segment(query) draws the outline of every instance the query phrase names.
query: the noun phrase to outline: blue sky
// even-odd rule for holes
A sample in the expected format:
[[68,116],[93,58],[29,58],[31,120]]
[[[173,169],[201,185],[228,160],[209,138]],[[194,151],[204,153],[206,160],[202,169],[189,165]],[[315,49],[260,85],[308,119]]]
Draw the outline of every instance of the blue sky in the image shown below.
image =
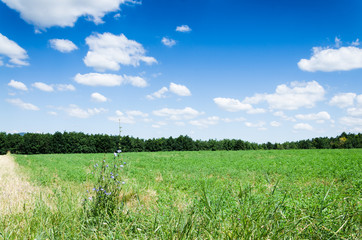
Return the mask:
[[118,134],[118,120],[122,124],[123,134],[146,138],[188,135],[195,139],[213,139],[234,138],[257,142],[284,142],[323,136],[337,136],[343,131],[357,133],[362,131],[362,49],[360,44],[362,24],[362,2],[357,0],[341,1],[334,0],[274,1],[258,0],[254,1],[218,0],[166,0],[141,1],[127,0],[50,1],[32,0],[0,0],[0,76],[1,82],[0,99],[1,119],[0,130],[10,133],[23,132],[53,133],[57,131],[81,131],[87,133]]

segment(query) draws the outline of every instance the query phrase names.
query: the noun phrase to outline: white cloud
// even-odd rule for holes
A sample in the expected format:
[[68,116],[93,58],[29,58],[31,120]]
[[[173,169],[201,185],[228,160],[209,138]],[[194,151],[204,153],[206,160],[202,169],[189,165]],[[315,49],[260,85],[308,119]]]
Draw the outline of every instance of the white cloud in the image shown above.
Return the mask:
[[228,123],[237,122],[241,122],[246,121],[246,119],[242,117],[238,117],[240,118],[235,118],[229,119],[231,118],[225,118],[221,119],[223,122]]
[[140,117],[144,118],[148,117],[148,114],[146,113],[140,112],[142,111],[134,110],[129,110],[131,111],[126,111],[126,114],[129,116],[136,117]]
[[205,119],[195,120],[193,120],[189,121],[190,124],[196,126],[203,128],[206,128],[211,125],[215,125],[219,123],[220,119],[220,118],[216,116],[211,116],[213,117],[209,117]]
[[146,96],[147,99],[152,100],[156,99],[157,98],[164,98],[166,97],[165,93],[166,93],[169,91],[179,96],[191,96],[191,92],[190,91],[187,87],[183,85],[179,85],[174,83],[170,83],[169,90],[167,87],[163,87],[159,90],[151,94]]
[[190,91],[187,87],[183,85],[179,85],[174,83],[170,83],[169,90],[170,88],[170,92],[172,92],[180,96],[191,96],[191,92]]
[[196,110],[190,107],[186,107],[183,109],[174,109],[164,108],[159,110],[153,111],[153,114],[157,116],[163,117],[167,117],[168,119],[175,120],[190,119],[194,118],[203,114],[203,113]]
[[362,106],[362,94],[361,94],[357,96],[356,99],[358,105]]
[[50,0],[2,0],[7,6],[19,12],[21,17],[22,18],[29,23],[34,25],[42,29],[48,28],[53,26],[68,27],[73,27],[78,18],[85,15],[89,21],[90,20],[97,24],[103,23],[102,18],[109,12],[113,12],[119,10],[119,5],[127,2],[131,3],[135,1],[119,0],[101,0],[103,1],[95,0],[78,1]]
[[317,47],[313,48],[313,56],[309,59],[301,59],[298,63],[299,68],[302,70],[311,72],[320,71],[328,72],[335,71],[346,71],[354,69],[362,68],[362,49],[355,46],[350,46],[348,47],[343,47],[336,49],[329,49],[331,48],[323,49]]
[[166,92],[168,92],[168,88],[166,87],[162,87],[161,89],[151,94],[146,96],[146,98],[150,100],[154,100],[156,98],[163,98],[167,97],[165,95]]
[[58,114],[58,113],[53,111],[49,111],[48,114],[53,116],[57,116]]
[[59,91],[74,91],[76,90],[74,86],[70,84],[55,84],[49,85],[45,83],[41,82],[36,82],[32,84],[32,86],[42,91],[48,92],[52,92],[56,90],[55,89]]
[[30,103],[23,102],[21,99],[6,99],[6,101],[14,105],[23,109],[28,110],[36,111],[41,110],[38,107]]
[[261,101],[266,101],[271,109],[290,110],[295,110],[302,107],[310,108],[315,106],[316,102],[323,100],[325,92],[324,88],[315,81],[305,83],[303,82],[292,82],[289,87],[284,84],[277,86],[275,93],[271,94],[256,94],[254,97],[245,99],[245,102],[249,102],[258,103]]
[[54,90],[54,88],[50,85],[40,82],[36,82],[31,85],[36,88],[37,88],[42,91],[49,92],[53,92]]
[[344,117],[340,119],[340,123],[347,126],[354,127],[362,127],[362,118],[348,117]]
[[[26,61],[28,58],[27,52],[22,48],[15,42],[9,39],[5,36],[0,33],[0,58],[2,54],[10,59],[9,62],[11,63],[7,65],[10,66],[26,66],[30,64]],[[0,66],[4,64],[0,61]]]
[[347,114],[351,116],[362,116],[362,108],[348,108],[347,110]]
[[74,78],[75,81],[80,84],[91,86],[106,86],[108,87],[119,86],[122,84],[130,84],[137,87],[143,87],[147,86],[147,82],[142,78],[141,77],[133,76],[110,74],[92,73],[84,74],[80,74],[78,73]]
[[74,86],[70,84],[56,84],[55,87],[56,87],[58,91],[74,91],[76,90]]
[[267,94],[264,96],[270,107],[270,108],[274,109],[295,110],[301,107],[309,108],[314,107],[316,102],[323,100],[325,92],[324,88],[315,81],[305,83],[295,82],[291,83],[291,88],[284,84],[277,86],[276,90],[274,94]]
[[253,107],[249,104],[240,102],[239,100],[230,98],[222,98],[218,97],[220,98],[215,98],[213,99],[215,103],[216,104],[221,108],[224,110],[231,112],[236,112],[242,110],[251,110],[252,108]]
[[301,120],[312,121],[316,121],[320,123],[322,123],[326,120],[331,120],[330,114],[327,112],[323,111],[315,114],[299,114],[294,117]]
[[260,121],[256,123],[246,122],[245,121],[245,126],[254,128],[258,128],[260,130],[265,130],[265,122],[261,121]]
[[296,130],[305,130],[312,131],[313,129],[313,128],[310,124],[304,123],[297,123],[299,124],[295,124],[293,128]]
[[186,125],[184,122],[175,122],[174,124],[177,126],[182,127]]
[[114,117],[110,117],[108,118],[110,121],[123,123],[124,124],[132,124],[136,123],[136,119],[134,118],[139,117],[144,118],[148,116],[148,114],[142,112],[137,110],[126,111],[126,114],[118,110],[114,113],[116,113],[116,116]]
[[342,43],[341,39],[340,39],[337,37],[335,37],[335,44],[336,48],[339,48],[340,47]]
[[276,111],[278,112],[274,112],[273,115],[281,118],[284,120],[289,121],[295,122],[296,120],[292,117],[287,116],[283,111]]
[[246,110],[248,114],[256,113],[265,113],[267,110],[260,108],[253,108],[252,104],[258,104],[264,101],[268,103],[270,109],[291,110],[295,110],[302,107],[310,108],[315,106],[316,102],[323,100],[325,92],[324,88],[315,81],[305,83],[303,82],[291,82],[290,87],[284,84],[277,86],[275,93],[271,94],[256,94],[251,97],[246,97],[242,102],[236,99],[228,98],[214,98],[214,102],[221,108],[227,111],[234,112],[242,110]]
[[261,108],[253,108],[249,110],[246,112],[249,114],[261,114],[266,112],[266,110]]
[[332,105],[337,106],[341,108],[346,108],[344,107],[352,106],[354,103],[354,99],[355,99],[357,95],[354,93],[342,93],[337,95],[336,95],[331,99],[329,103]]
[[116,13],[113,17],[113,18],[118,20],[121,16],[121,14],[120,13]]
[[88,118],[94,115],[96,115],[107,111],[107,110],[103,108],[83,109],[76,105],[74,104],[69,105],[69,107],[65,108],[60,108],[65,111],[69,116],[79,118]]
[[28,89],[24,83],[18,81],[12,80],[8,83],[8,86],[18,89],[18,90],[27,91]]
[[78,49],[76,45],[71,41],[66,39],[53,39],[49,40],[49,41],[52,48],[59,51],[63,53],[68,53],[74,50]]
[[356,39],[356,41],[353,41],[351,45],[354,46],[359,46],[360,44],[359,39]]
[[86,42],[89,47],[89,50],[85,58],[83,59],[85,64],[89,67],[92,67],[99,71],[112,70],[117,71],[120,69],[120,65],[126,65],[139,66],[141,61],[150,64],[157,63],[156,59],[145,55],[146,51],[141,44],[133,40],[129,40],[124,34],[116,35],[109,33],[105,33],[103,34],[95,34],[90,36],[86,38]]
[[273,127],[277,127],[281,126],[281,123],[276,121],[272,121],[271,123],[270,121],[270,125]]
[[161,41],[165,46],[171,47],[175,45],[176,43],[176,41],[172,39],[165,37],[163,37]]
[[187,25],[180,25],[182,26],[177,26],[176,29],[176,31],[181,32],[189,32],[193,30]]
[[141,77],[137,76],[133,76],[123,75],[125,82],[126,83],[128,83],[132,85],[132,86],[139,87],[146,87],[147,85],[147,81]]
[[93,101],[100,102],[106,102],[108,99],[103,95],[97,92],[91,94],[91,98]]

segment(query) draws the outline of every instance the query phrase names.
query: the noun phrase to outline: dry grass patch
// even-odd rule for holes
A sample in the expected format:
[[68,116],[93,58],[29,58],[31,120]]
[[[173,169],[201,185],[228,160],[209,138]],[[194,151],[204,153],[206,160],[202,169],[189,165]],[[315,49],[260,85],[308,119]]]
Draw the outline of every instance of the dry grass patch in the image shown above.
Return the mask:
[[20,212],[33,206],[34,201],[33,194],[37,193],[37,189],[28,182],[25,177],[21,176],[19,172],[18,166],[15,162],[12,156],[8,155],[0,156],[0,213],[5,215]]

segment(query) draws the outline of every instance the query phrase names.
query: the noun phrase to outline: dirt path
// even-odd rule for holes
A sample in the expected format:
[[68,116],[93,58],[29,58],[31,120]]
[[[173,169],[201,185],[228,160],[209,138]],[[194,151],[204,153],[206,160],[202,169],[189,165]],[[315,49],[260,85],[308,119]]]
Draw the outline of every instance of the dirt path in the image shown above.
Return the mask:
[[10,155],[2,155],[0,158],[0,214],[9,214],[18,212],[23,210],[25,205],[27,209],[32,203],[32,194],[35,189],[24,178],[20,176],[18,171],[18,166],[14,160]]

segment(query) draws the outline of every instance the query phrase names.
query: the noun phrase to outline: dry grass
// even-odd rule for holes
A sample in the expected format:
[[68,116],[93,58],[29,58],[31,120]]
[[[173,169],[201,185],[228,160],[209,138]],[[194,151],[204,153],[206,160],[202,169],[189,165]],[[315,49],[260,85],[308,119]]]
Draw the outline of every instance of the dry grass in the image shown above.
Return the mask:
[[34,201],[33,194],[36,192],[36,188],[31,185],[25,178],[20,176],[17,165],[12,157],[8,154],[9,155],[0,156],[0,214],[4,214],[4,215],[21,212],[30,207],[33,206]]

